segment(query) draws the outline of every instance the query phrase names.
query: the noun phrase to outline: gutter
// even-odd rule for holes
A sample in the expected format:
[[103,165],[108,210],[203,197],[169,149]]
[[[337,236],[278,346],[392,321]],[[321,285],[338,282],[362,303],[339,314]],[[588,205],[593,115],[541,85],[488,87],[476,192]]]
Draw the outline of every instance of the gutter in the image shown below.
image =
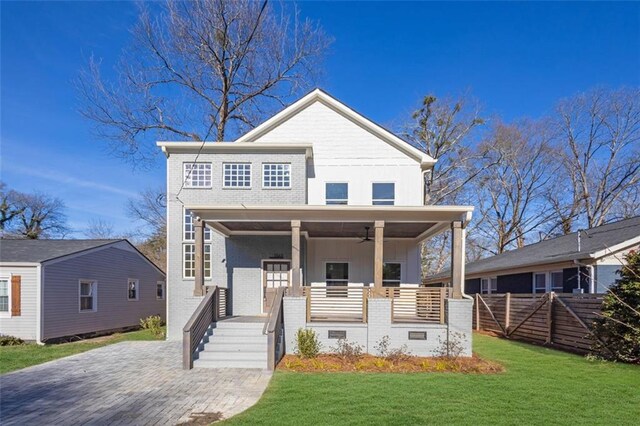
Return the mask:
[[574,264],[578,265],[578,272],[577,276],[578,278],[577,289],[581,289],[581,278],[580,267],[585,267],[588,269],[589,279],[588,293],[592,294],[596,292],[595,285],[594,272],[594,268],[592,264],[585,264],[580,262],[580,260],[574,260]]

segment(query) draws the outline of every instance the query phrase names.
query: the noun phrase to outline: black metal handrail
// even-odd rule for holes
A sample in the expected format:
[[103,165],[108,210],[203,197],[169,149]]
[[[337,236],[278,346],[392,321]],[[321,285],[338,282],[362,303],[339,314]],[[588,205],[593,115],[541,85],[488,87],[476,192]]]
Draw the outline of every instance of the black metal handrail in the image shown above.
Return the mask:
[[263,328],[263,334],[267,335],[267,351],[268,349],[267,359],[268,369],[273,371],[276,365],[280,360],[284,354],[284,343],[283,334],[284,330],[283,307],[283,298],[286,291],[286,287],[279,287],[277,290],[265,324]]

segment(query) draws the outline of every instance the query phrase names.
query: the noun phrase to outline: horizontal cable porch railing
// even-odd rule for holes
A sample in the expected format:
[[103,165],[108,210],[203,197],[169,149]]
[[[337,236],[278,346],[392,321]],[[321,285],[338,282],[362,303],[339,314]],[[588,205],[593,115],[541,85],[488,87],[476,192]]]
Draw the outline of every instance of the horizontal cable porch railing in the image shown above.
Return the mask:
[[303,292],[307,299],[307,322],[323,321],[350,322],[367,322],[367,302],[370,292],[369,287],[341,286],[308,286],[303,288]]
[[445,300],[449,295],[450,289],[446,288],[404,287],[387,287],[383,289],[385,297],[392,299],[392,322],[406,322],[437,323],[444,324],[445,320]]

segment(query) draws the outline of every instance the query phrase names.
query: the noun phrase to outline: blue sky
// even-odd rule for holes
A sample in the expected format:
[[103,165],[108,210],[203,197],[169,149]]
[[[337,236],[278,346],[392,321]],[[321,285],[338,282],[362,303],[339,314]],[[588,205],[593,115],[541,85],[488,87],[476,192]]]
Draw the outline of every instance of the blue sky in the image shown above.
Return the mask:
[[[455,95],[468,92],[481,101],[487,115],[499,114],[507,121],[525,116],[537,117],[547,113],[558,99],[595,86],[640,85],[640,3],[484,3],[301,2],[301,14],[318,20],[335,39],[325,63],[325,72],[318,85],[373,120],[393,127],[404,122],[424,94]],[[130,2],[2,2],[1,11],[0,179],[20,191],[41,191],[64,199],[70,224],[78,238],[92,217],[112,222],[120,233],[136,227],[125,217],[125,201],[144,188],[164,185],[164,163],[161,155],[152,171],[132,170],[130,165],[110,155],[105,142],[97,140],[90,134],[90,124],[80,116],[72,81],[91,55],[102,59],[107,68],[112,65],[129,39],[129,29],[136,20],[136,7]]]

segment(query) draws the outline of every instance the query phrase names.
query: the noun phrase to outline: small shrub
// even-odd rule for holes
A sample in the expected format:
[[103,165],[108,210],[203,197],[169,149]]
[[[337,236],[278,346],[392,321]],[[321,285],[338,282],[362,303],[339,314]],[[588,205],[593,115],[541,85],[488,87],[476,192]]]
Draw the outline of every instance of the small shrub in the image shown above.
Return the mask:
[[314,358],[320,353],[321,345],[314,330],[310,329],[305,329],[299,328],[296,334],[296,342],[297,346],[295,352],[299,355],[304,358]]
[[163,323],[162,318],[158,315],[154,315],[147,317],[140,320],[140,324],[141,328],[145,329],[150,330],[153,335],[157,337],[163,337],[164,333],[163,328],[162,329]]
[[376,367],[381,369],[386,367],[389,365],[388,361],[383,358],[376,358],[373,363]]
[[385,335],[378,341],[374,347],[379,355],[380,356],[390,361],[395,362],[402,361],[406,360],[411,357],[411,353],[408,349],[406,344],[394,349],[390,349],[390,340],[389,336]]
[[336,347],[330,348],[330,351],[340,357],[344,360],[351,362],[355,361],[363,355],[364,349],[362,346],[350,342],[345,339],[339,339],[337,343]]
[[453,358],[457,358],[461,356],[465,350],[463,342],[466,336],[462,333],[454,332],[449,334],[448,338],[443,341],[439,336],[438,340],[440,345],[436,349],[436,356],[441,357]]
[[16,346],[23,345],[25,344],[24,340],[14,336],[4,335],[0,335],[0,346]]
[[323,370],[325,367],[325,363],[317,359],[311,359],[311,363],[312,367],[316,370]]

